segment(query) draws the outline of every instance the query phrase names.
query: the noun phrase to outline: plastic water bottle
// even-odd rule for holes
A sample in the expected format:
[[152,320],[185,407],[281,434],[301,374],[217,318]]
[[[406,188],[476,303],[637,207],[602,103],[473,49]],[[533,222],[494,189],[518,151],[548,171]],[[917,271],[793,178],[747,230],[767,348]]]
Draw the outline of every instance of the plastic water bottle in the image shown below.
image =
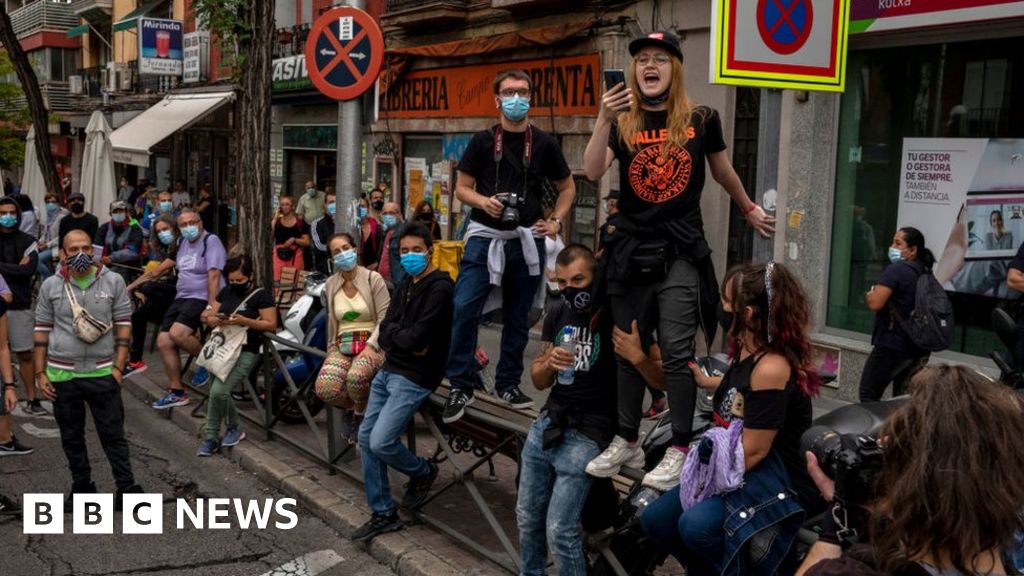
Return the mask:
[[557,380],[558,384],[569,385],[574,382],[575,372],[575,340],[572,326],[566,326],[563,330],[563,336],[560,348],[568,352],[573,359],[569,368],[560,371],[557,376]]

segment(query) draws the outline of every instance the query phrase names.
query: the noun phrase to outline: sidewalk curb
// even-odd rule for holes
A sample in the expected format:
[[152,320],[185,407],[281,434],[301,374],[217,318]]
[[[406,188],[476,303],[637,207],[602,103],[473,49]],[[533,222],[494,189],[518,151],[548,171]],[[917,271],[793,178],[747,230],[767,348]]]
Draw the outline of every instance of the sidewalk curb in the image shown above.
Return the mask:
[[[370,517],[364,504],[353,502],[330,490],[281,461],[255,443],[245,442],[221,452],[221,456],[228,458],[272,487],[297,500],[317,517],[347,538]],[[429,530],[425,526],[407,524],[404,530],[379,536],[366,545],[366,551],[376,560],[400,576],[436,576],[440,574],[463,574],[464,572],[416,543],[416,533],[420,530]],[[162,396],[165,391],[147,379],[124,378],[122,387],[139,401],[148,405]],[[186,432],[200,436],[205,420],[190,416],[191,404],[185,407],[154,412],[171,421]]]

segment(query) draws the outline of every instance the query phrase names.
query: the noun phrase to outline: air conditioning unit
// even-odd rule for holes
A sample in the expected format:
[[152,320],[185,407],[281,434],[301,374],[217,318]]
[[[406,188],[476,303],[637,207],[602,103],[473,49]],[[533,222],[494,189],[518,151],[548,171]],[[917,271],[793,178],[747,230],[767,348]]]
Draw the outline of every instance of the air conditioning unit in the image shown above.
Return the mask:
[[69,93],[75,95],[79,95],[83,94],[84,90],[83,81],[83,77],[79,75],[72,75],[68,77],[69,85]]
[[123,64],[118,70],[119,79],[118,84],[122,92],[131,92],[133,85],[132,70]]
[[[100,83],[99,87],[101,93],[107,91],[110,83],[109,80],[109,71],[106,69],[102,69],[100,72]],[[89,94],[92,96],[97,96],[100,94]]]
[[116,62],[107,62],[106,69],[107,76],[104,85],[108,92],[115,92],[118,90],[117,77],[118,68]]

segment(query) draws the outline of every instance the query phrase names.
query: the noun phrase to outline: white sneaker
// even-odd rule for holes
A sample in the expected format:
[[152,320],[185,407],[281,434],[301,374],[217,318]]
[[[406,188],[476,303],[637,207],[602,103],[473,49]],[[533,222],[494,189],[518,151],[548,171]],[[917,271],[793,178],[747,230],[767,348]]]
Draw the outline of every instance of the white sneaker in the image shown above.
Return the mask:
[[591,476],[603,478],[611,477],[618,473],[621,467],[626,466],[641,469],[645,462],[644,454],[638,443],[631,448],[621,436],[615,436],[607,449],[589,463],[586,468],[586,472]]
[[677,485],[678,485],[681,471],[687,455],[671,445],[667,450],[661,462],[653,469],[645,475],[642,481],[642,485],[665,491]]

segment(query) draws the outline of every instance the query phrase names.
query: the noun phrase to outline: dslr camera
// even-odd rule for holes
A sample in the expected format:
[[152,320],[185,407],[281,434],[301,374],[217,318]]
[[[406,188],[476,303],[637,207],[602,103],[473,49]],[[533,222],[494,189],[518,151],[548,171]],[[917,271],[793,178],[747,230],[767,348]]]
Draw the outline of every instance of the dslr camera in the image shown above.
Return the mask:
[[494,196],[504,205],[500,218],[501,224],[509,224],[518,226],[520,219],[520,215],[519,208],[523,202],[515,193],[499,193]]
[[860,434],[841,434],[829,429],[823,429],[814,434],[809,449],[815,456],[823,472],[835,481],[835,500],[845,507],[866,504],[875,499],[875,482],[883,461],[883,452],[876,438]]

